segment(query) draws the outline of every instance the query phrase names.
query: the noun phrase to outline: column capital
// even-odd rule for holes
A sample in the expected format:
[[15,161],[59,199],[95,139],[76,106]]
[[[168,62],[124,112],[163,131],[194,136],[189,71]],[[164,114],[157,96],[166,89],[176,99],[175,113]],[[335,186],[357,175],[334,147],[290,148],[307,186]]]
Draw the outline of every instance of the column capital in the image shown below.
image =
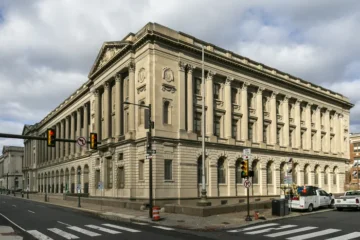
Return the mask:
[[89,106],[89,102],[85,102],[87,103],[84,103],[83,107],[86,108]]
[[80,106],[80,107],[76,109],[78,113],[81,113],[82,106]]
[[99,96],[100,92],[100,90],[99,89],[95,89],[93,92],[94,96],[97,97]]
[[288,102],[291,97],[289,95],[285,95],[283,99],[284,102]]
[[315,110],[316,112],[320,112],[321,108],[320,106],[316,106]]
[[271,94],[271,98],[273,99],[277,97],[276,96],[278,95],[278,92],[277,91],[273,91]]
[[251,84],[247,82],[243,82],[242,89],[244,91],[246,91],[248,87],[248,86]]
[[229,77],[229,75],[226,79],[225,84],[227,86],[231,86],[231,84],[234,79],[233,77]]
[[258,87],[257,92],[258,95],[262,94],[262,92],[266,89],[263,87]]
[[117,82],[122,80],[122,74],[119,72],[115,74],[115,81]]
[[295,106],[300,106],[300,105],[302,102],[302,100],[298,99],[295,101]]
[[208,73],[206,77],[206,80],[213,80],[214,75],[216,75],[216,72],[212,71],[208,71]]
[[188,73],[192,73],[195,68],[193,65],[189,64],[188,65],[187,63],[186,68],[188,71]]
[[133,72],[134,74],[135,70],[135,62],[131,60],[128,64],[128,66],[129,72]]
[[184,72],[186,67],[186,65],[183,61],[179,61],[178,63],[179,71]]
[[105,90],[109,90],[110,86],[110,81],[106,81],[104,84],[104,88]]

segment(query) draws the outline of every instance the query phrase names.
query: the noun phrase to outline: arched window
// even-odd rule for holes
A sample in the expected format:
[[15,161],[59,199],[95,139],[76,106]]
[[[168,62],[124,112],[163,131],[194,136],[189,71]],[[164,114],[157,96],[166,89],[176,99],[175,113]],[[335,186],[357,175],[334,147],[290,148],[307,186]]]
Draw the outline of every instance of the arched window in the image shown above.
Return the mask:
[[329,170],[328,172],[328,167],[325,167],[324,172],[324,184],[327,185],[328,183],[328,174]]
[[241,163],[242,159],[238,159],[236,162],[236,167],[235,171],[236,177],[236,183],[238,184],[242,183],[242,179],[241,174],[242,170],[241,167]]
[[252,169],[254,173],[254,175],[252,179],[253,184],[258,184],[258,178],[259,174],[258,169],[258,161],[254,161],[252,165]]
[[170,123],[169,120],[169,113],[170,103],[169,101],[165,101],[163,104],[163,122],[164,124],[168,124]]
[[224,158],[220,158],[218,161],[218,183],[221,184],[225,184],[226,182],[226,171],[225,160]]
[[266,170],[267,184],[273,184],[273,173],[272,166],[273,166],[272,162],[269,162],[267,165]]
[[284,184],[285,176],[285,162],[284,162],[280,164],[280,184]]
[[304,170],[304,184],[309,184],[309,165],[305,165]]
[[315,172],[314,170],[315,174],[315,185],[318,185],[319,183],[319,176],[320,178],[319,172],[319,168],[317,165],[315,168]]
[[[144,123],[144,108],[140,106],[139,107],[139,125],[143,125]],[[145,103],[146,102],[142,101],[138,104],[143,105],[145,105]]]
[[[198,166],[197,170],[198,182],[200,185],[202,182],[202,156],[199,156],[198,161]],[[207,176],[206,172],[207,174],[206,164],[205,165],[205,184],[207,181]],[[206,163],[206,159],[205,162]]]

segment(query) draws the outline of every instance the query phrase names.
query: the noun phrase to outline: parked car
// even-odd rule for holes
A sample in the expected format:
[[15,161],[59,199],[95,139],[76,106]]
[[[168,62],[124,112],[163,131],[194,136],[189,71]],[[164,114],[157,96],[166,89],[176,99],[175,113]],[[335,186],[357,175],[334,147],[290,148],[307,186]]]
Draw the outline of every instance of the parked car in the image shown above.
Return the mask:
[[360,192],[358,189],[357,191],[353,190],[354,191],[346,191],[344,195],[345,196],[339,196],[341,197],[335,199],[335,206],[338,211],[342,211],[344,209],[355,209],[359,210],[360,208]]
[[311,186],[299,186],[297,187],[297,191],[292,197],[289,201],[289,207],[293,209],[306,210],[310,212],[320,207],[333,207],[334,203],[334,199],[332,194],[325,191],[317,187]]

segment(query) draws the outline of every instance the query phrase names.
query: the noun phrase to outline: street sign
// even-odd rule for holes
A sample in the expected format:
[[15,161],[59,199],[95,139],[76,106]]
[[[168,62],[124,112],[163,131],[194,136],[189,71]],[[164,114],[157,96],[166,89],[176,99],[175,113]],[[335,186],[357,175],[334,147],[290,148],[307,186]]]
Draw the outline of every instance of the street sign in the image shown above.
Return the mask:
[[86,139],[83,137],[79,137],[77,140],[77,144],[81,147],[85,146],[86,144]]
[[289,176],[285,176],[284,179],[284,184],[292,184],[293,182],[292,176],[290,174]]
[[102,190],[103,188],[103,182],[99,181],[101,182],[98,182],[98,189]]
[[245,188],[250,188],[251,187],[251,183],[248,179],[243,182],[245,183],[243,183]]
[[243,155],[250,156],[251,154],[251,149],[249,148],[243,150]]
[[147,159],[152,159],[152,155],[148,155],[147,153],[146,158]]

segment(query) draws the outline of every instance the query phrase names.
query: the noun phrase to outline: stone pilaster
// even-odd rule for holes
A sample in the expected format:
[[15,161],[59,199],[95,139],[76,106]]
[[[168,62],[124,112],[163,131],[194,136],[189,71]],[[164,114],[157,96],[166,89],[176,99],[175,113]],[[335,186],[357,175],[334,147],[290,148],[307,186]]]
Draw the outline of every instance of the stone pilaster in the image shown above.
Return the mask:
[[259,87],[257,91],[256,100],[256,114],[257,118],[256,127],[256,139],[258,143],[263,143],[264,138],[263,137],[263,123],[264,125],[263,116],[263,99],[262,101],[263,96],[263,92],[264,88],[260,87]]
[[123,96],[122,97],[123,93],[121,90],[122,84],[122,75],[119,73],[117,73],[115,77],[115,114],[116,118],[115,129],[116,133],[115,134],[118,139],[119,139],[120,135],[122,134],[121,129],[123,118],[123,108],[122,104]]
[[95,103],[95,127],[94,132],[97,133],[98,139],[99,140],[103,139],[102,138],[100,129],[101,123],[100,103],[100,91],[101,90],[97,89],[94,91]]
[[186,127],[186,113],[185,115],[186,107],[186,89],[185,68],[185,64],[181,61],[179,61],[178,66],[178,80],[179,78],[178,85],[178,102],[179,106],[177,110],[178,110],[179,131],[179,137],[182,138],[187,138]]
[[340,127],[339,130],[340,128],[340,142],[339,147],[340,145],[340,153],[343,154],[344,152],[344,116],[342,115],[340,115],[340,119],[339,123]]
[[306,132],[306,138],[305,145],[304,143],[306,149],[311,150],[309,149],[315,150],[313,149],[312,148],[312,136],[311,138],[312,133],[312,129],[311,110],[311,106],[312,106],[309,102],[306,106],[305,115],[305,125],[307,129]]
[[[130,62],[128,66],[129,72],[129,97],[128,101],[131,103],[135,103],[135,64],[134,62]],[[127,139],[131,139],[135,138],[135,109],[134,105],[130,104],[129,103],[128,113],[129,111],[129,116],[128,127],[129,131],[126,136]]]
[[214,106],[213,87],[213,78],[216,73],[209,71],[207,75],[206,82],[206,96],[205,98],[207,107],[206,114],[206,135],[211,139],[214,135]]
[[315,119],[316,117],[315,127],[317,131],[316,134],[316,151],[320,151],[321,149],[321,115],[320,111],[321,113],[321,108],[318,106],[317,105],[316,111],[316,115]]
[[289,147],[289,102],[290,96],[285,96],[283,100],[283,119],[284,123],[283,132],[283,146]]
[[[65,120],[61,120],[60,123],[61,124],[60,131],[60,137],[64,139],[65,138],[64,134],[65,130]],[[64,142],[60,142],[60,155],[59,153],[60,158],[63,158],[64,156]]]
[[187,122],[188,124],[187,129],[189,133],[192,133],[193,132],[194,122],[193,118],[194,110],[194,98],[193,100],[194,95],[194,91],[193,72],[193,66],[189,65],[187,65],[188,72],[187,73],[187,90],[188,88],[187,97]]
[[296,148],[300,148],[301,146],[301,116],[300,111],[301,111],[300,107],[301,101],[297,100],[295,103],[295,107],[294,112],[295,114],[294,119],[296,127],[295,132],[295,146]]
[[333,121],[334,135],[335,133],[334,140],[334,144],[332,148],[332,153],[338,154],[339,137],[339,130],[338,121],[339,121],[338,117],[338,113],[335,112],[334,114]]
[[326,133],[325,138],[325,150],[323,151],[327,152],[331,152],[330,145],[330,114],[329,110],[326,110],[324,117],[325,117],[325,127],[324,125]]
[[233,142],[232,133],[232,111],[231,92],[231,84],[234,79],[231,77],[227,77],[225,84],[224,90],[225,114],[225,138],[229,140],[227,141]]
[[270,102],[270,117],[271,121],[270,130],[270,143],[274,145],[276,144],[277,134],[277,122],[276,105],[276,97],[278,93],[277,92],[273,92],[271,95]]
[[[55,155],[56,153],[55,159],[59,159],[60,157],[60,142],[56,142],[56,148]],[[60,136],[60,123],[57,123],[56,126],[56,137],[59,138]]]
[[[77,120],[76,125],[77,123],[76,139],[79,139],[77,138],[81,137],[81,110],[83,109],[79,108],[77,110]],[[76,148],[76,154],[79,156],[80,155],[81,147],[76,144],[74,144]]]
[[249,84],[250,83],[244,82],[242,87],[241,94],[241,110],[242,114],[241,125],[241,140],[244,141],[248,140],[248,105],[247,98],[248,92],[247,92]]
[[[55,160],[56,154],[56,145],[55,143],[55,147],[51,147],[51,160]],[[51,127],[56,131],[56,127],[56,126]],[[29,150],[29,154],[31,154],[31,150],[29,148],[30,152]],[[30,143],[30,147],[31,149],[31,141]],[[30,158],[31,160],[31,155]]]
[[[75,140],[75,112],[72,112],[71,115],[71,121],[70,130],[71,128],[70,135],[70,139]],[[70,146],[70,154],[72,157],[75,153],[75,144],[71,143]]]
[[[87,141],[89,141],[90,140],[88,136],[89,136],[89,124],[88,119],[89,103],[87,103],[89,102],[85,103],[83,107],[84,107],[84,123],[83,132],[82,134]],[[83,147],[83,152],[85,152],[85,149],[88,148],[89,144],[85,145],[88,147],[84,148]]]
[[[107,140],[110,136],[111,138],[110,119],[110,110],[111,112],[110,103],[110,94],[111,86],[110,82],[106,81],[104,85],[104,124],[104,136],[102,140]],[[134,103],[133,101],[132,103]]]

